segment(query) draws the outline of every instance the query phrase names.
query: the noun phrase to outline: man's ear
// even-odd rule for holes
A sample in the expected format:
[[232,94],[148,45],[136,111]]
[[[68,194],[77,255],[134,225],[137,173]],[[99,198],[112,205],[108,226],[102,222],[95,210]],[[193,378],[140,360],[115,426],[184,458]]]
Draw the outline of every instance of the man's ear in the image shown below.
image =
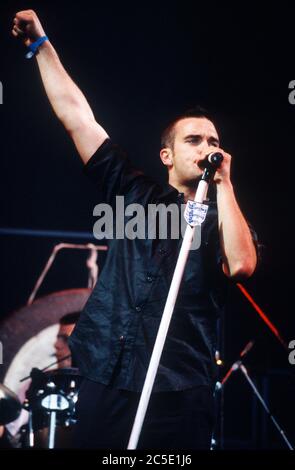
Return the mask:
[[172,154],[172,150],[168,147],[164,147],[166,148],[161,149],[160,153],[160,157],[162,161],[165,166],[172,166],[173,164]]

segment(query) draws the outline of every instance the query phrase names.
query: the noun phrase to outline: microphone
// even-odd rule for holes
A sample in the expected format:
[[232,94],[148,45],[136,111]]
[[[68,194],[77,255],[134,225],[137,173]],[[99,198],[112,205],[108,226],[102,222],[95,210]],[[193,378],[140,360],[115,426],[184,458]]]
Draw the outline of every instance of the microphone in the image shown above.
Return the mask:
[[206,156],[205,163],[205,167],[212,166],[215,168],[219,168],[223,160],[223,155],[219,152],[211,152]]
[[223,160],[223,155],[219,152],[211,152],[205,156],[205,158],[199,161],[199,167],[204,170],[207,169],[213,171],[211,170],[216,170],[220,165]]
[[212,180],[216,171],[220,166],[223,160],[223,155],[219,152],[210,152],[205,158],[205,159],[199,162],[199,167],[204,169],[203,176],[202,174],[201,180],[202,180],[208,183]]

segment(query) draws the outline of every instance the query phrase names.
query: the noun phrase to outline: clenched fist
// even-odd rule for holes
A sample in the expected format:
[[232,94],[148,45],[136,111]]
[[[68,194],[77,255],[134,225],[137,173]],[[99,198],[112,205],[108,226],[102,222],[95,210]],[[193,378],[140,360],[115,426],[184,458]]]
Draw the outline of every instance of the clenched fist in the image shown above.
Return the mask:
[[28,46],[32,43],[36,41],[40,37],[45,36],[45,33],[37,15],[33,10],[25,10],[17,13],[13,21],[13,25],[12,34],[16,37],[22,39],[25,45]]

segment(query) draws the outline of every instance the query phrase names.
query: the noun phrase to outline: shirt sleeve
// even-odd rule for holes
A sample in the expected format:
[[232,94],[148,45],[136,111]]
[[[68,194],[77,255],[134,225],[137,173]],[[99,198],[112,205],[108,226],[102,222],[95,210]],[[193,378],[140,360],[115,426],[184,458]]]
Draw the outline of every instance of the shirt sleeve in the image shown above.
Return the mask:
[[145,175],[140,171],[135,169],[125,154],[118,145],[114,144],[110,139],[106,139],[87,163],[84,167],[84,172],[93,182],[101,194],[103,199],[106,203],[113,204],[116,195],[129,195],[130,200],[135,201],[139,200],[147,191],[151,191],[155,184]]

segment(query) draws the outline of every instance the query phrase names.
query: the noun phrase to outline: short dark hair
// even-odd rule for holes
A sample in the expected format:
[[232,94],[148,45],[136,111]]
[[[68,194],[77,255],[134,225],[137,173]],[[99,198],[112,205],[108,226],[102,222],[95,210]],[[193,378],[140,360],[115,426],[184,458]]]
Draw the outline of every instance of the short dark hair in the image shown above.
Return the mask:
[[175,126],[177,122],[183,119],[188,118],[194,117],[199,118],[205,118],[213,122],[212,116],[208,110],[198,105],[193,106],[195,107],[190,108],[179,114],[171,120],[166,126],[164,130],[161,135],[161,149],[167,147],[173,147],[175,135]]
[[76,324],[79,318],[80,314],[80,312],[72,312],[74,313],[70,313],[63,316],[59,319],[59,324],[62,325]]

